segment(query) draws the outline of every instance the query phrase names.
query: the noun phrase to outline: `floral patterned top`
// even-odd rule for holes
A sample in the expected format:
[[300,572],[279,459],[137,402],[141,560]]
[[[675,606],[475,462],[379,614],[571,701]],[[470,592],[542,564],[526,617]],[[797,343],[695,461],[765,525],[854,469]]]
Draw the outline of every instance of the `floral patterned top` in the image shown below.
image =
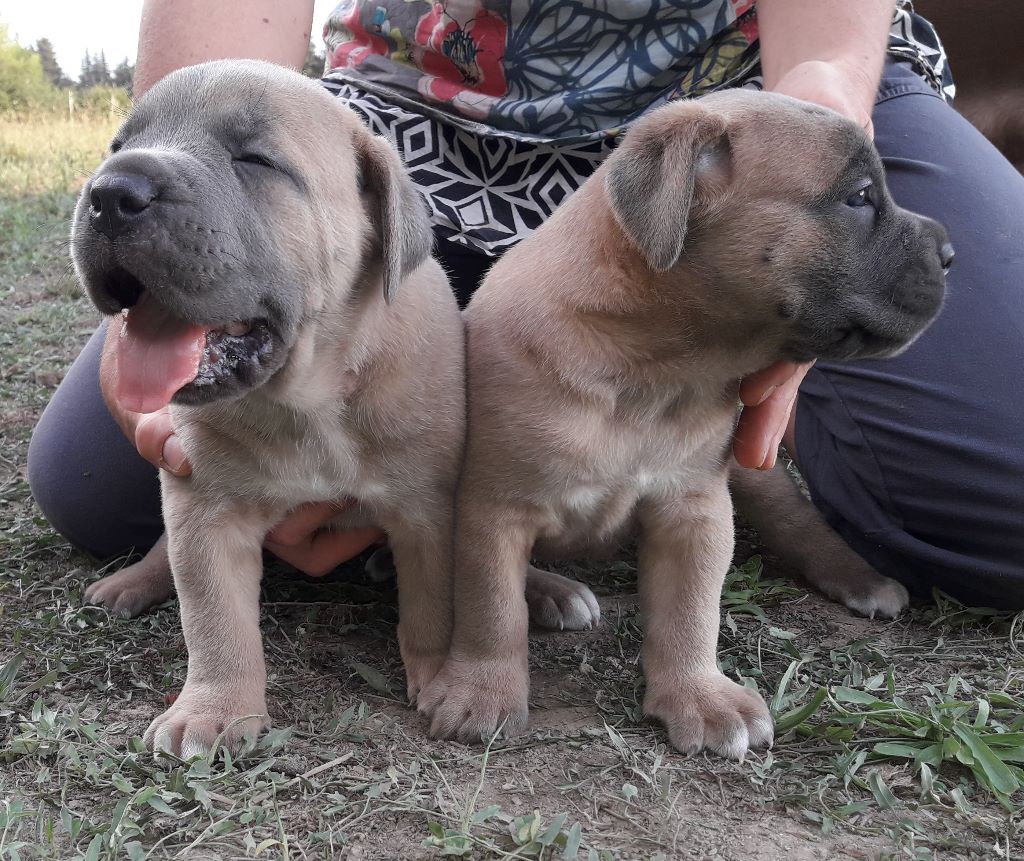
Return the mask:
[[[438,235],[488,254],[498,254],[530,233],[597,168],[614,146],[618,135],[642,114],[671,99],[697,96],[724,87],[760,84],[755,0],[352,0],[343,0],[330,15],[324,31],[328,54],[324,84],[361,113],[372,128],[398,145],[414,181],[427,200]],[[952,97],[952,83],[942,48],[931,27],[901,3],[895,13],[888,51],[911,62],[940,92]]]

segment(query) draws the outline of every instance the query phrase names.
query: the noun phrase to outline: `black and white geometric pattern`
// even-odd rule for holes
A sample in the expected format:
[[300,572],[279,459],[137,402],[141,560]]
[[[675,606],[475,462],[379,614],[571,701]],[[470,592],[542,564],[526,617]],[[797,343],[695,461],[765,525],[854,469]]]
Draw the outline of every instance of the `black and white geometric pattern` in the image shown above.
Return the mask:
[[605,136],[576,143],[535,142],[497,135],[479,135],[428,116],[417,114],[337,80],[325,79],[324,85],[364,116],[371,130],[391,140],[399,149],[414,183],[427,200],[433,224],[441,237],[494,256],[531,233],[591,174],[612,149],[612,138]]

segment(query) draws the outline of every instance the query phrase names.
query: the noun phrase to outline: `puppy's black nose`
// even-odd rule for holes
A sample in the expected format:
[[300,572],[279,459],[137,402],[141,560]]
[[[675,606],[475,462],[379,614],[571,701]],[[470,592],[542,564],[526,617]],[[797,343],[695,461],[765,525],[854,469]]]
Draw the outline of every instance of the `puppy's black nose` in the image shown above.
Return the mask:
[[941,265],[944,270],[949,269],[955,256],[955,251],[951,243],[947,241],[939,248],[939,253]]
[[92,183],[89,194],[91,223],[94,228],[111,239],[121,235],[136,223],[157,195],[153,185],[147,177],[137,174],[107,174],[96,178]]

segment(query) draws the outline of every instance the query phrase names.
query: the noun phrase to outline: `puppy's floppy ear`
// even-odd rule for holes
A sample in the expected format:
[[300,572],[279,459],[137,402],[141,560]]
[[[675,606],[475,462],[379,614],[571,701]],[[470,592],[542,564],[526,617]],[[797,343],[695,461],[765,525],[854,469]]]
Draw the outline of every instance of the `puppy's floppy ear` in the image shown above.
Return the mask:
[[433,238],[425,203],[409,178],[396,151],[385,139],[360,129],[354,138],[359,171],[360,190],[378,237],[382,266],[384,299],[389,303],[403,276],[413,270],[431,254]]
[[691,210],[702,197],[727,184],[731,176],[731,152],[724,119],[694,102],[685,106],[673,105],[659,109],[628,132],[623,142],[609,160],[606,185],[614,215],[621,228],[654,270],[666,271],[677,262],[683,250]]

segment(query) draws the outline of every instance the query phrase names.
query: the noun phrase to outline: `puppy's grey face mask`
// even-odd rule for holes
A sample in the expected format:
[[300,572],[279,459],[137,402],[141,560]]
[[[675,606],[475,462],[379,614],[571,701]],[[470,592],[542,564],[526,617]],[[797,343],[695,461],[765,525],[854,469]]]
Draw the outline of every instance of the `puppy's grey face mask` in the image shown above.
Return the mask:
[[147,413],[169,402],[194,404],[237,395],[266,381],[284,363],[303,309],[303,286],[311,274],[279,252],[275,234],[286,228],[275,215],[303,203],[302,179],[272,158],[265,120],[253,112],[210,116],[208,105],[188,105],[187,95],[176,88],[170,93],[159,84],[140,104],[113,140],[112,153],[84,188],[76,209],[72,237],[73,260],[90,297],[102,312],[125,314],[118,348],[118,399],[124,407]]
[[[148,92],[114,138],[112,153],[82,190],[72,229],[72,259],[88,294],[103,313],[125,312],[118,352],[118,400],[125,408],[148,413],[168,403],[195,404],[236,397],[266,382],[285,362],[309,314],[309,296],[327,283],[342,302],[353,285],[336,283],[340,272],[350,281],[368,254],[383,256],[384,297],[388,300],[400,277],[429,255],[430,234],[422,206],[390,149],[361,130],[324,91],[297,75],[262,63],[236,61],[195,66],[170,75]],[[311,146],[320,148],[318,164],[330,163],[330,180],[293,163]],[[333,162],[324,157],[324,146],[338,149]],[[288,101],[287,116],[274,108]]]
[[816,225],[817,247],[794,264],[794,281],[799,287],[799,299],[790,306],[777,308],[789,328],[784,350],[786,357],[801,361],[816,357],[839,361],[890,357],[905,351],[938,315],[945,296],[945,276],[955,256],[945,229],[937,221],[899,208],[889,193],[880,159],[872,146],[866,142],[847,163],[840,176],[808,209]]

